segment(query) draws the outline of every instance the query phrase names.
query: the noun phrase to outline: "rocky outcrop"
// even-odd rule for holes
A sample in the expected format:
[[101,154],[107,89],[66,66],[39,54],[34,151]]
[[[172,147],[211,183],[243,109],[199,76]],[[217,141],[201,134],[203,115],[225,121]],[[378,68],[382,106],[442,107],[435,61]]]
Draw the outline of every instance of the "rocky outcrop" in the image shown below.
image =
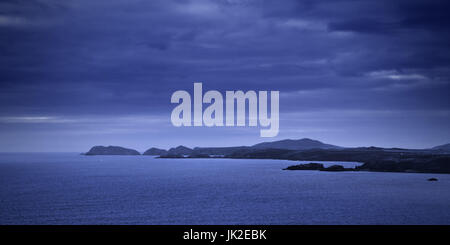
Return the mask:
[[310,163],[306,164],[302,164],[289,166],[282,170],[319,170],[324,168],[324,165],[319,163]]
[[108,147],[102,146],[94,146],[84,155],[140,155],[140,153],[139,152],[135,150],[117,146],[106,146]]
[[302,164],[290,166],[282,170],[311,170],[328,171],[332,172],[349,171],[355,171],[355,169],[353,168],[344,168],[343,166],[339,165],[333,165],[329,167],[325,168],[323,164],[317,163],[310,163],[306,164]]
[[149,149],[142,154],[145,155],[151,155],[158,156],[167,154],[167,151],[166,150],[152,147],[152,148]]

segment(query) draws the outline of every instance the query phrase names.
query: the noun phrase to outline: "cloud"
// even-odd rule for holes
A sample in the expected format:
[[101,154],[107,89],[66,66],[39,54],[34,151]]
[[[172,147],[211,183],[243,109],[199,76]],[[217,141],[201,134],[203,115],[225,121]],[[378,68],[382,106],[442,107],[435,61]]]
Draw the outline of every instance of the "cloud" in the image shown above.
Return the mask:
[[0,123],[61,123],[72,122],[71,120],[61,119],[57,117],[39,116],[6,116],[4,117],[0,117]]
[[322,23],[318,22],[311,21],[307,20],[297,19],[290,19],[282,23],[282,25],[300,30],[310,30],[314,31],[314,30],[318,31],[322,31],[326,30],[326,25]]
[[367,19],[361,18],[363,19],[355,19],[347,20],[339,22],[330,22],[327,28],[331,31],[346,31],[364,33],[385,34],[389,34],[396,30],[397,28],[402,26],[398,23],[392,22],[391,23],[387,22],[383,22],[376,19]]
[[381,71],[376,71],[370,72],[367,74],[369,77],[380,78],[386,78],[394,80],[420,80],[429,79],[425,76],[420,74],[403,74],[397,71],[393,70],[383,70]]
[[30,23],[25,19],[20,17],[9,16],[1,15],[0,16],[0,26],[7,26],[5,27],[12,26],[24,26]]

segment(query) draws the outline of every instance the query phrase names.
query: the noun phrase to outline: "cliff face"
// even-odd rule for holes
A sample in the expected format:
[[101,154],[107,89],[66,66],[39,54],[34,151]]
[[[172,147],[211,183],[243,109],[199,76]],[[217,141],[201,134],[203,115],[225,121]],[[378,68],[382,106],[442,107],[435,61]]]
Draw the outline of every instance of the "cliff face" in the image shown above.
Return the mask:
[[162,155],[167,154],[167,151],[163,149],[153,148],[155,147],[151,148],[144,152],[143,155]]
[[95,146],[91,148],[85,155],[139,155],[141,154],[137,151],[133,149],[128,149],[123,147],[115,146],[106,146],[108,147],[102,146]]

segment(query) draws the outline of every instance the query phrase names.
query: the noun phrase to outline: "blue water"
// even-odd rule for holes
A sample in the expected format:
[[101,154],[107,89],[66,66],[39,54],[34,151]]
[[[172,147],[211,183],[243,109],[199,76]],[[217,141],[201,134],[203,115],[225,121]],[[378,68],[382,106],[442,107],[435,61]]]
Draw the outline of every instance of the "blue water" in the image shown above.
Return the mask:
[[[286,171],[281,169],[296,162],[277,160],[195,159],[157,159],[147,156],[83,156],[72,153],[45,153],[30,154],[0,154],[0,224],[450,224],[450,175],[438,174],[348,172]],[[437,182],[425,181],[431,177],[439,178]],[[356,164],[346,162],[347,166]]]

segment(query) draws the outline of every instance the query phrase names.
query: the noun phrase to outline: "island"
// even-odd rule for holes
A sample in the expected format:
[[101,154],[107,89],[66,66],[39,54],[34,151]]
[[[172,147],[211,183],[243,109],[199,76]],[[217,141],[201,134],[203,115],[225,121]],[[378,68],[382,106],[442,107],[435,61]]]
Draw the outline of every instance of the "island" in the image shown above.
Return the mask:
[[141,154],[137,151],[133,149],[130,149],[118,146],[106,146],[108,147],[102,146],[93,146],[87,153],[83,154],[88,156],[99,155],[139,155]]

